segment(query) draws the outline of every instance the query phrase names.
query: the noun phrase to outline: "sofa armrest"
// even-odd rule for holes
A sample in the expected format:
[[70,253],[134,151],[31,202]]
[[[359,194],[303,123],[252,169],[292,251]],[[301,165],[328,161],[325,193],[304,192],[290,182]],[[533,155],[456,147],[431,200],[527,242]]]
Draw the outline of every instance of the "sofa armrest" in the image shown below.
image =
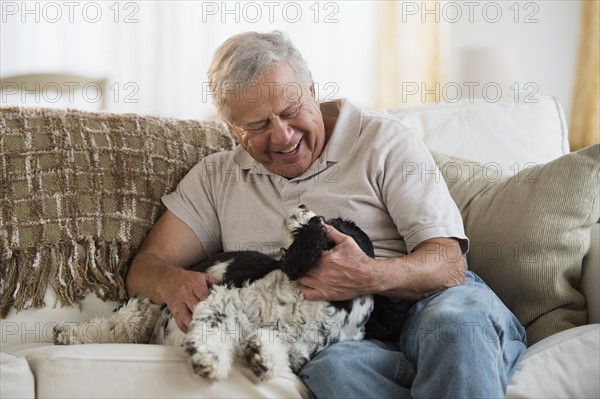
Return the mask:
[[590,248],[583,260],[582,271],[581,290],[586,298],[588,313],[588,324],[600,323],[600,224],[592,225],[591,233]]

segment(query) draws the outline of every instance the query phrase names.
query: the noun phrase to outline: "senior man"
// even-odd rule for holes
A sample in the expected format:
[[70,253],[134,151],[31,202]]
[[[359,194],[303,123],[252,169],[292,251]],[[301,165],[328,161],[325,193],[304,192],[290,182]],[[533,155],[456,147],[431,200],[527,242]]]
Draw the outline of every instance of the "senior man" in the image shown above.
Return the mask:
[[321,104],[317,103],[312,77],[303,57],[281,32],[261,33],[250,32],[231,37],[216,50],[208,75],[215,106],[236,136],[239,147],[204,158],[163,201],[168,209],[149,233],[133,263],[126,281],[129,295],[145,295],[155,302],[168,304],[180,328],[186,332],[195,304],[207,297],[213,278],[185,269],[220,250],[256,249],[274,255],[281,245],[283,217],[300,203],[325,216],[353,219],[372,238],[377,258],[368,258],[351,238],[328,226],[328,235],[336,245],[321,258],[316,267],[299,280],[302,292],[308,300],[344,300],[367,294],[378,294],[415,302],[400,336],[394,342],[352,341],[335,344],[321,352],[302,369],[300,376],[315,397],[504,397],[507,383],[525,349],[525,333],[515,317],[477,276],[468,271],[463,257],[469,247],[459,213],[427,149],[412,132],[396,120],[365,114],[344,99]]

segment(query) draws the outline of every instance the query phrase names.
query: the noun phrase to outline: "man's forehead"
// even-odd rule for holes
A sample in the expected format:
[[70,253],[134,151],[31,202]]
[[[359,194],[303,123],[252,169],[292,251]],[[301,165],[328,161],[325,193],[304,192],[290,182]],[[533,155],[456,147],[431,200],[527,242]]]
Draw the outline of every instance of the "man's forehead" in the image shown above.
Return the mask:
[[304,89],[300,83],[296,81],[285,82],[277,81],[260,81],[256,82],[252,82],[244,86],[238,85],[229,86],[226,92],[226,101],[232,105],[248,103],[250,104],[273,103],[291,103],[298,102],[303,95]]
[[232,82],[226,82],[224,87],[227,98],[232,97],[233,100],[254,102],[263,101],[272,101],[280,97],[288,98],[301,96],[302,92],[302,86],[293,68],[286,62],[281,62],[269,68],[257,77],[258,78],[248,83]]

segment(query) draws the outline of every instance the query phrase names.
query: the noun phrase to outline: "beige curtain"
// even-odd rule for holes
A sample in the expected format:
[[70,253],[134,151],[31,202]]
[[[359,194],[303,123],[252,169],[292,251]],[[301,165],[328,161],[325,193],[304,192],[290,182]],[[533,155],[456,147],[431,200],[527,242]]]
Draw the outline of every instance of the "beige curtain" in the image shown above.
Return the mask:
[[600,126],[600,0],[582,1],[582,11],[575,90],[574,91],[570,122],[570,142],[571,150],[576,150],[599,142]]
[[416,17],[408,18],[402,13],[401,6],[402,2],[392,1],[380,1],[379,5],[378,44],[377,53],[376,108],[387,108],[413,105],[427,102],[437,102],[442,101],[441,95],[444,82],[443,69],[443,31],[445,27],[443,22],[437,23],[431,18],[427,18],[425,22]]

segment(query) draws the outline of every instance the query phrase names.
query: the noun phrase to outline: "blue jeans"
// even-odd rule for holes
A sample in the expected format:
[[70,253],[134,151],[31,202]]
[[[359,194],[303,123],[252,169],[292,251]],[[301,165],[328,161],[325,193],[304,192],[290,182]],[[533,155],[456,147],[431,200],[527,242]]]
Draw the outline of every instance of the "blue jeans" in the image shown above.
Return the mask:
[[327,348],[304,366],[299,374],[314,398],[450,398],[504,398],[507,384],[526,349],[525,330],[512,313],[478,276],[468,271],[465,285],[450,288],[419,301],[412,308],[397,342],[385,343],[374,340],[340,342]]

